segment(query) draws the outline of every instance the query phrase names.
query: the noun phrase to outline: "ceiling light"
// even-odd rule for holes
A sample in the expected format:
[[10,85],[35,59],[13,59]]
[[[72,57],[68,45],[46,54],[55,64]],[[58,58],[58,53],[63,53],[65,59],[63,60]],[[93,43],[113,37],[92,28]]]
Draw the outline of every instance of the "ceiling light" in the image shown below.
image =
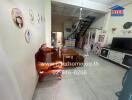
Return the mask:
[[83,19],[82,18],[82,12],[83,8],[81,6],[80,11],[79,20]]

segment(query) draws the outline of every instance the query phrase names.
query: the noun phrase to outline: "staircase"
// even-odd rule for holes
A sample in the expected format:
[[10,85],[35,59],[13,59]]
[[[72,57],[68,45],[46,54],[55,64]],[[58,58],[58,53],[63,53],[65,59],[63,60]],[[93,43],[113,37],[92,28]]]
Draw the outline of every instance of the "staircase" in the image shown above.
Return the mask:
[[79,21],[79,23],[72,33],[73,34],[70,34],[67,38],[67,39],[75,37],[75,39],[80,36],[84,36],[87,30],[93,22],[95,19],[95,17],[89,16]]
[[84,36],[87,30],[91,25],[95,19],[95,17],[91,16],[87,16],[87,17],[81,20],[79,20],[79,22],[75,29],[73,30],[72,34],[70,34],[67,38],[67,40],[71,39],[75,39],[76,40],[75,45],[76,48],[79,41],[80,41],[80,37]]

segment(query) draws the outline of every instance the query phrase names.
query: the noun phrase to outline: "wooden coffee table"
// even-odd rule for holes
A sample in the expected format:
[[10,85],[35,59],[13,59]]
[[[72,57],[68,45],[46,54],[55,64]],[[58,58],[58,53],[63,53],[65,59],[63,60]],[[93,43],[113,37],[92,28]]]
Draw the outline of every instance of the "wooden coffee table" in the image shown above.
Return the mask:
[[76,62],[76,57],[79,56],[79,52],[78,54],[74,49],[68,49],[70,48],[66,49],[62,49],[62,59],[63,63],[67,63],[68,62],[73,63],[71,62]]

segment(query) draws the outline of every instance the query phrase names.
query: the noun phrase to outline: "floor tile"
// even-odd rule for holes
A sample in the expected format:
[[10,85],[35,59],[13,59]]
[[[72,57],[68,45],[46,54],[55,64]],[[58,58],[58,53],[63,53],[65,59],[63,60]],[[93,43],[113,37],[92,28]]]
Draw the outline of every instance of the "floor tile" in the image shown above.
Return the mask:
[[88,63],[87,66],[80,67],[74,68],[69,68],[64,70],[73,72],[78,70],[85,71],[87,72],[84,74],[79,75],[74,73],[73,75],[73,73],[69,75],[64,74],[64,78],[62,80],[58,80],[53,76],[51,76],[44,80],[43,82],[39,83],[36,89],[33,100],[117,100],[117,98],[114,93],[122,89],[121,82],[123,77],[126,71],[126,70],[117,65],[114,64],[97,56],[93,55],[91,55],[86,58],[85,59],[85,63]]

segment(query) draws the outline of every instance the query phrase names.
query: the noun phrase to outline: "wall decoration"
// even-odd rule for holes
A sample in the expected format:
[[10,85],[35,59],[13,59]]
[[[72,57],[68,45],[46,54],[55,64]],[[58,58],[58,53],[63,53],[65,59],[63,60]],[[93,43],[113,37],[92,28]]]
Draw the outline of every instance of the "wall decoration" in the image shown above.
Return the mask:
[[30,43],[31,39],[31,33],[29,29],[26,29],[25,34],[25,39],[27,43]]
[[103,31],[100,33],[105,34],[107,33],[106,30],[101,30]]
[[38,21],[39,24],[41,20],[41,17],[39,13],[37,17],[39,18],[37,19]]
[[98,42],[104,42],[105,35],[99,35]]
[[132,33],[132,30],[130,30],[129,29],[128,34]]
[[112,33],[114,33],[117,29],[118,28],[112,28]]
[[41,23],[43,20],[43,16],[41,16]]
[[128,29],[131,28],[132,24],[132,22],[126,22],[123,26],[124,29]]
[[127,34],[129,32],[126,30],[122,30],[121,31],[123,34]]
[[16,25],[17,26],[19,27],[17,28],[23,28],[24,23],[22,14],[21,10],[17,8],[13,8],[11,13],[12,17],[13,20]]
[[66,32],[71,32],[71,28],[66,28]]
[[32,25],[34,22],[34,14],[32,9],[29,9],[29,14]]
[[127,30],[125,29],[120,31],[124,34],[131,34],[132,32],[132,30]]

